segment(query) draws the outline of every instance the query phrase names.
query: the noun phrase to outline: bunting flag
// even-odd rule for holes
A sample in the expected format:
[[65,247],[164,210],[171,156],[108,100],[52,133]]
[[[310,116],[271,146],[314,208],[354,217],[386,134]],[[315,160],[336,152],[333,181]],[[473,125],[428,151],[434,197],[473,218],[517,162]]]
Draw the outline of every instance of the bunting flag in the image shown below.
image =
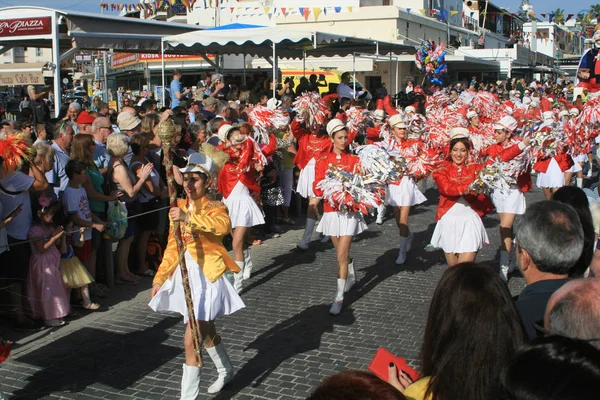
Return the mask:
[[554,18],[555,14],[548,14],[548,18],[549,22],[552,22]]
[[430,15],[435,15],[436,11],[435,9],[430,9],[429,12]]
[[314,19],[314,21],[317,21],[320,14],[322,10],[321,8],[312,8],[313,15]]
[[264,10],[264,14],[268,14],[270,9],[269,7],[264,7],[263,10]]
[[448,13],[447,11],[442,9],[441,11],[440,9],[440,17],[442,22],[446,22],[447,21]]
[[450,12],[450,16],[454,16],[454,15],[458,14],[459,11],[455,10],[451,10]]
[[349,6],[348,9],[349,12],[352,12],[353,8],[354,7]]
[[336,13],[340,13],[341,11],[341,7],[334,7],[334,9]]
[[303,10],[303,14],[305,21],[307,21],[309,16],[310,10],[309,8],[304,8]]
[[408,14],[409,13],[410,15],[411,8],[406,8]]
[[424,9],[419,9],[420,13],[424,16],[426,16],[426,10]]
[[287,8],[283,7],[279,9],[281,10],[281,11],[284,16],[285,16],[287,15],[286,10],[287,12]]

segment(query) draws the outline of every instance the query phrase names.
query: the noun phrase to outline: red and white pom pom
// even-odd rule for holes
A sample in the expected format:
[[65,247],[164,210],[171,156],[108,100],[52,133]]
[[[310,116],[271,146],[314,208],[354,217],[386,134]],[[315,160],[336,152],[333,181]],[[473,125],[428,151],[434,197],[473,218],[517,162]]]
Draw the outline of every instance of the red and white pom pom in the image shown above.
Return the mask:
[[318,93],[306,92],[295,99],[293,111],[294,110],[296,114],[302,118],[305,114],[309,120],[306,121],[310,130],[315,130],[317,126],[321,126],[325,125],[326,116],[328,111],[328,108],[326,104]]
[[367,123],[371,120],[371,114],[369,111],[359,107],[350,107],[346,112],[347,120],[346,125],[350,133],[355,136],[360,135],[364,135],[367,127]]
[[576,120],[583,126],[591,125],[600,124],[600,97],[595,97],[587,102],[584,106]]
[[255,127],[255,134],[254,139],[261,143],[268,143],[269,139],[269,135],[273,133],[277,130],[284,129],[289,123],[289,119],[281,109],[272,109],[263,106],[257,105],[248,114],[249,122]]
[[416,180],[420,180],[427,177],[432,171],[438,168],[442,160],[438,149],[434,147],[428,146],[421,140],[415,140],[408,145],[403,147],[402,155],[405,159],[406,163],[406,169],[405,174],[412,177]]

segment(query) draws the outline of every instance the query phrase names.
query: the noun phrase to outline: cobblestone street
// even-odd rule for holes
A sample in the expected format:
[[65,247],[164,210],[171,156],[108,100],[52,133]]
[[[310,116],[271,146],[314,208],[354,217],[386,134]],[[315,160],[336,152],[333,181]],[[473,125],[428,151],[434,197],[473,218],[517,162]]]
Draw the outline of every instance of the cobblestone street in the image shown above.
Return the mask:
[[[296,224],[279,238],[271,239],[251,249],[255,267],[253,277],[244,283],[243,298],[247,308],[217,321],[217,326],[236,369],[236,377],[216,399],[305,399],[324,377],[346,369],[365,369],[379,347],[384,347],[418,367],[418,355],[429,303],[438,280],[445,267],[443,251],[426,249],[435,225],[437,191],[428,190],[428,202],[411,210],[410,225],[415,235],[412,251],[405,266],[396,266],[398,233],[389,208],[385,225],[378,226],[370,217],[369,230],[354,239],[351,252],[355,260],[357,282],[352,291],[345,296],[343,312],[335,318],[327,313],[336,287],[336,256],[331,242],[322,244],[315,232],[309,251],[300,252],[294,248],[301,237],[304,219],[296,219]],[[138,286],[117,286],[112,288],[107,311],[87,314],[63,327],[26,336],[19,340],[8,361],[0,365],[0,390],[17,399],[178,399],[180,385],[184,326],[180,316],[154,313],[148,307],[151,279],[145,278]],[[497,216],[493,214],[484,219],[491,242],[478,256],[477,260],[495,266],[499,237]],[[205,353],[205,368],[202,373],[201,398],[211,398],[204,393],[217,374],[210,359]],[[510,281],[511,292],[517,295],[525,284],[519,274]],[[526,196],[529,203],[544,199],[542,193],[536,190]],[[13,334],[7,324],[4,334]]]

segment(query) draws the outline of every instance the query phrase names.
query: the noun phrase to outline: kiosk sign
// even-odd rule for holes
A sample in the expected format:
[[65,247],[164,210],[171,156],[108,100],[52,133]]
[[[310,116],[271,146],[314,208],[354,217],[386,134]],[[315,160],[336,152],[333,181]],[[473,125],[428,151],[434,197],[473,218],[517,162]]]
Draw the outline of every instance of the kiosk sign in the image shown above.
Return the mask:
[[6,20],[0,20],[0,36],[6,37],[9,36],[25,36],[45,34],[51,34],[52,30],[51,25],[51,17],[37,17],[35,18],[12,19]]

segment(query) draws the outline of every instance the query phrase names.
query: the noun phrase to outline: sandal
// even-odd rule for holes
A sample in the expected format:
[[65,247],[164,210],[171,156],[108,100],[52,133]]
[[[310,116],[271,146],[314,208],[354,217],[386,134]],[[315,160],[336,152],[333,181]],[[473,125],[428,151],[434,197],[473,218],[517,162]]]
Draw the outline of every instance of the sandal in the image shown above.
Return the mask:
[[95,311],[99,309],[100,307],[100,305],[96,303],[91,303],[87,304],[82,304],[82,307],[87,310],[90,311]]
[[155,272],[151,269],[147,269],[147,270],[143,272],[139,272],[138,275],[144,277],[153,277],[155,276]]

